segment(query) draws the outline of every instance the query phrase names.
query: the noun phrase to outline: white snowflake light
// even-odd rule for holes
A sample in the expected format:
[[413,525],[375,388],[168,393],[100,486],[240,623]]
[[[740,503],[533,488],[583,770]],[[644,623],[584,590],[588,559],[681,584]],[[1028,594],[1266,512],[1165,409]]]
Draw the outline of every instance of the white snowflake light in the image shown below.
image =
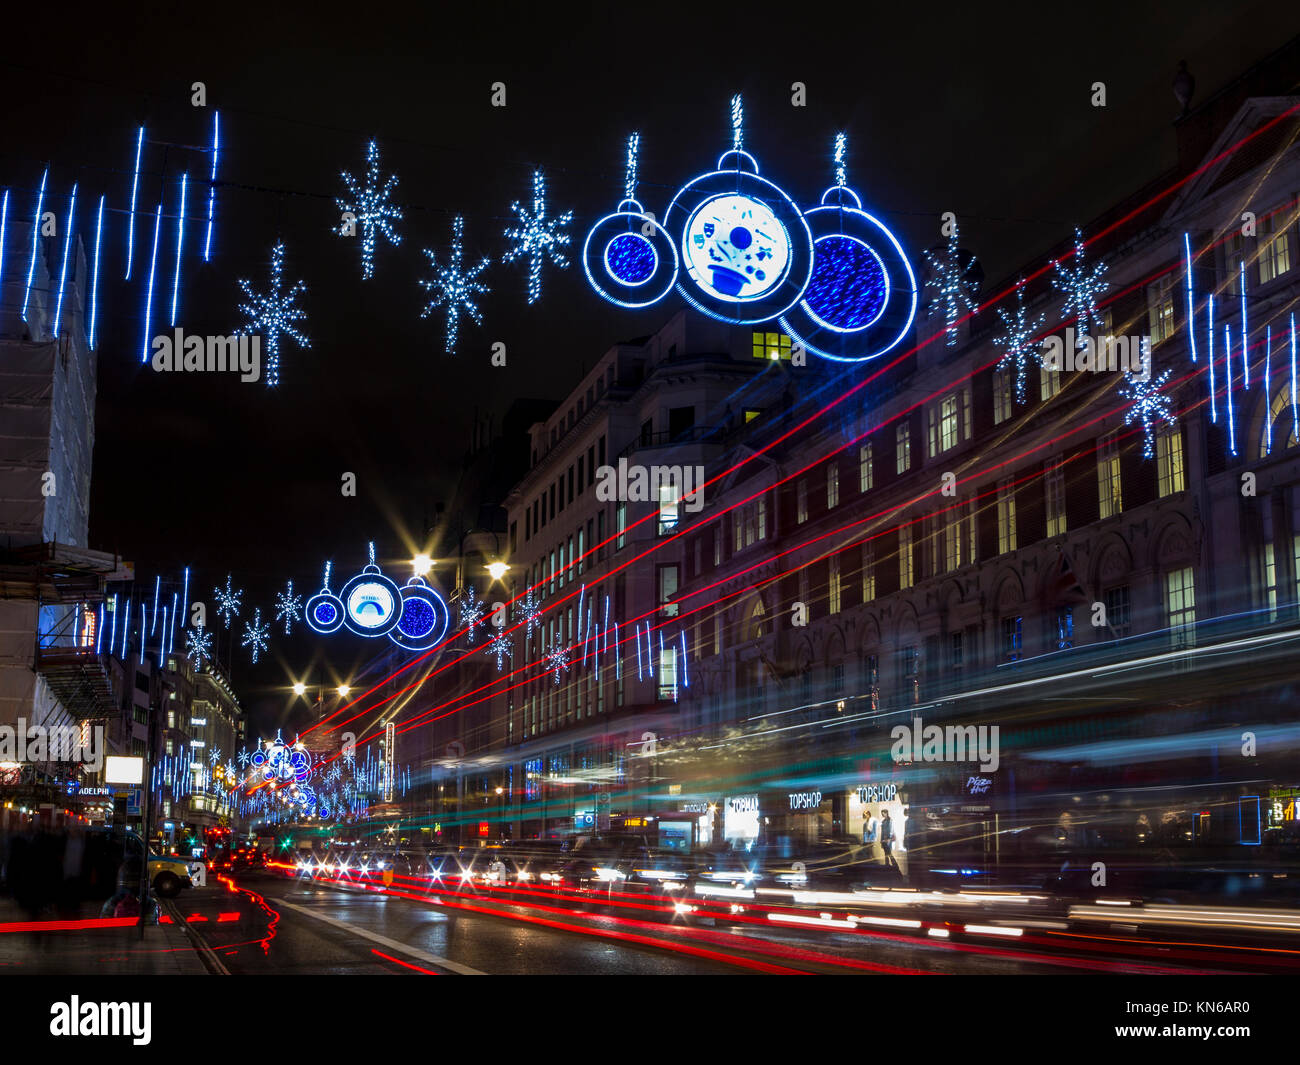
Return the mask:
[[545,660],[547,664],[547,670],[553,673],[554,684],[559,686],[561,670],[567,674],[570,670],[568,648],[558,643],[546,653]]
[[490,259],[485,257],[469,270],[465,270],[463,258],[463,217],[457,216],[453,223],[453,236],[447,265],[439,266],[435,252],[423,249],[433,271],[432,278],[418,282],[432,297],[421,313],[421,318],[428,318],[437,306],[446,306],[445,352],[455,354],[460,315],[465,313],[477,324],[481,324],[481,317],[474,296],[488,293],[491,289],[476,278],[490,265]]
[[509,263],[526,256],[529,265],[528,304],[534,304],[541,297],[541,270],[547,256],[560,269],[568,268],[568,260],[560,249],[570,243],[570,235],[563,229],[572,223],[573,212],[569,211],[555,218],[547,218],[544,174],[539,170],[533,174],[533,201],[531,211],[515,200],[511,208],[519,217],[520,225],[507,230],[504,236],[514,244],[502,257],[502,262]]
[[497,671],[502,672],[504,661],[512,656],[512,643],[511,638],[503,634],[490,641],[484,649],[486,654],[495,657]]
[[958,332],[954,327],[962,312],[973,310],[976,306],[971,297],[968,284],[964,277],[965,269],[962,263],[958,243],[958,227],[955,219],[943,254],[936,254],[928,249],[923,252],[932,273],[925,283],[936,291],[936,301],[942,305],[945,320],[946,346],[955,346],[958,341]]
[[251,648],[252,663],[256,664],[261,653],[266,651],[268,646],[269,626],[261,621],[260,608],[255,611],[254,618],[246,623],[241,640],[241,645]]
[[534,630],[541,627],[541,604],[531,588],[517,604],[517,622],[523,621],[525,639],[530,638]]
[[202,662],[211,658],[212,636],[201,626],[196,626],[186,631],[186,655],[195,667],[200,666]]
[[301,615],[302,597],[294,593],[292,580],[289,580],[285,591],[276,594],[276,622],[283,621],[285,634],[290,635],[292,622],[297,621]]
[[482,601],[478,600],[474,588],[469,586],[459,601],[459,626],[462,630],[466,630],[466,643],[472,645],[477,627],[482,619],[484,612],[484,606]]
[[235,335],[262,335],[266,348],[265,380],[268,387],[276,387],[279,379],[279,339],[281,334],[296,342],[303,349],[311,348],[309,339],[295,327],[295,323],[305,320],[306,312],[296,305],[297,296],[306,292],[306,284],[300,280],[286,291],[282,287],[284,242],[277,242],[272,251],[269,290],[264,294],[255,293],[249,281],[241,279],[239,284],[248,301],[239,307],[239,312],[247,317],[247,321]]
[[232,576],[228,574],[225,589],[214,588],[214,595],[217,605],[217,611],[227,628],[231,627],[231,623],[234,617],[240,614],[243,591],[232,589]]
[[1015,367],[1015,385],[1017,402],[1024,404],[1026,388],[1026,373],[1029,359],[1035,345],[1034,337],[1043,324],[1044,315],[1040,314],[1031,321],[1026,314],[1024,304],[1024,278],[1017,284],[1017,304],[1014,316],[999,307],[996,312],[1003,325],[1003,333],[993,339],[993,343],[1003,351],[997,366],[999,373]]
[[398,246],[402,239],[391,223],[403,220],[401,209],[390,202],[390,197],[399,180],[393,174],[382,180],[379,165],[379,151],[376,141],[370,140],[367,151],[367,169],[363,183],[344,170],[341,175],[348,190],[349,198],[336,198],[338,211],[350,213],[354,218],[342,221],[337,231],[342,236],[353,236],[358,225],[361,229],[362,280],[370,279],[374,272],[374,255],[377,233],[382,235],[391,245]]
[[1084,262],[1084,244],[1081,231],[1076,228],[1072,267],[1066,267],[1059,260],[1054,263],[1057,275],[1053,280],[1056,287],[1066,295],[1061,316],[1063,320],[1076,319],[1075,333],[1080,348],[1084,337],[1094,330],[1100,332],[1104,322],[1098,308],[1097,300],[1110,286],[1104,279],[1107,268],[1104,262],[1100,261],[1089,268]]
[[1143,456],[1148,459],[1155,455],[1155,433],[1162,422],[1170,426],[1176,425],[1171,398],[1162,390],[1172,373],[1168,368],[1155,377],[1151,370],[1149,352],[1143,351],[1144,371],[1141,375],[1126,374],[1124,384],[1119,387],[1119,394],[1131,403],[1125,415],[1125,424],[1141,423],[1144,435]]

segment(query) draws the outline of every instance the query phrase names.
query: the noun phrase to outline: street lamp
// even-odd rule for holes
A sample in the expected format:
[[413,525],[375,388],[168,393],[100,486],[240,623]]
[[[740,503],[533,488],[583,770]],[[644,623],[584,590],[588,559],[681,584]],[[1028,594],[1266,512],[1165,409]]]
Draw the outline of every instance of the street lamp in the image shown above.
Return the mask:
[[487,569],[494,582],[501,580],[509,569],[509,565],[503,562],[495,561],[487,565]]
[[336,690],[339,696],[346,698],[352,688],[347,684],[339,684]]
[[293,691],[296,696],[304,696],[306,692],[306,684],[302,682],[295,682],[293,685]]
[[414,571],[417,576],[423,577],[429,574],[435,565],[435,561],[431,556],[426,553],[419,553],[413,558],[412,563]]

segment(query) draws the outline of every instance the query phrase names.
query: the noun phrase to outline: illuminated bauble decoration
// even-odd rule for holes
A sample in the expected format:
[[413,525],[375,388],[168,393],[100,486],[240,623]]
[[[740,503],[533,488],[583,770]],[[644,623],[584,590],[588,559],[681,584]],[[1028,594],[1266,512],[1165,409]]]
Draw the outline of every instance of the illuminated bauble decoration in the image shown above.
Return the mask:
[[778,318],[801,298],[811,275],[813,257],[812,236],[809,225],[791,198],[778,186],[759,175],[756,159],[741,149],[740,101],[738,96],[732,100],[733,147],[719,159],[716,170],[697,176],[678,191],[665,213],[663,225],[672,234],[680,233],[682,271],[676,287],[687,301],[709,316],[735,324],[752,324]]
[[804,214],[813,239],[813,271],[802,299],[781,318],[782,329],[812,353],[837,361],[865,361],[889,351],[907,336],[914,320],[919,295],[912,268],[897,239],[880,221],[861,209],[860,197],[844,184],[843,134],[836,140],[837,184],[824,193],[820,205]]
[[401,608],[398,623],[388,634],[390,640],[403,649],[411,651],[426,651],[433,647],[445,636],[449,623],[449,609],[440,595],[417,575],[412,577],[400,591]]
[[329,590],[329,582],[331,563],[327,562],[325,566],[324,579],[322,589],[308,600],[304,610],[305,617],[308,625],[319,634],[328,635],[338,630],[344,623],[344,605],[341,599]]
[[625,197],[613,213],[602,218],[588,232],[583,249],[583,265],[588,281],[599,295],[617,305],[633,309],[649,306],[659,301],[671,290],[678,277],[679,259],[675,243],[666,230],[647,213],[635,197],[637,156],[640,135],[634,133],[628,140]]
[[370,544],[370,563],[356,576],[347,582],[338,594],[343,604],[343,624],[356,635],[370,637],[388,634],[398,623],[401,613],[402,601],[400,588],[382,573],[374,560],[374,545]]
[[810,279],[812,260],[812,234],[802,214],[787,194],[776,185],[758,176],[757,164],[747,152],[731,150],[719,160],[718,170],[699,176],[680,189],[665,213],[664,226],[671,232],[680,232],[683,268],[677,287],[686,300],[711,317],[737,324],[752,324],[778,317],[798,301]]

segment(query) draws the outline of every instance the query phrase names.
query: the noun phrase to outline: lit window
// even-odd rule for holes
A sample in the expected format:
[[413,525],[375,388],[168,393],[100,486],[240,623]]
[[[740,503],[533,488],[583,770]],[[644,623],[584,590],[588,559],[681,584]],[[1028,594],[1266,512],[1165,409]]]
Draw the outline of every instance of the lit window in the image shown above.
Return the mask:
[[1057,368],[1050,368],[1044,364],[1040,364],[1040,396],[1042,401],[1046,402],[1061,391],[1061,370]]
[[1158,344],[1172,335],[1175,329],[1173,275],[1169,274],[1147,286],[1147,294],[1150,338],[1153,345]]
[[1057,650],[1066,650],[1073,647],[1074,624],[1072,607],[1060,607],[1057,612]]
[[1067,532],[1064,468],[1060,465],[1048,468],[1045,475],[1046,507],[1046,535],[1051,538]]
[[1156,433],[1156,449],[1158,480],[1158,492],[1161,497],[1182,491],[1186,488],[1183,448],[1181,430],[1176,426],[1165,425]]
[[900,578],[899,583],[900,589],[906,589],[912,587],[914,578],[912,540],[912,530],[910,524],[903,524],[899,530],[899,568]]
[[1289,240],[1289,229],[1284,219],[1280,221],[1276,213],[1264,218],[1259,225],[1259,239],[1260,249],[1258,259],[1261,285],[1270,281],[1291,269],[1291,258]]
[[993,379],[994,425],[1000,424],[1012,417],[1012,376],[1009,370],[994,372]]
[[1167,623],[1176,645],[1182,646],[1194,643],[1195,605],[1194,576],[1191,567],[1184,567],[1166,574],[1166,595]]
[[997,499],[998,547],[1000,554],[1015,550],[1017,546],[1016,531],[1016,510],[1014,490],[1010,481],[1006,480],[999,485]]
[[676,531],[679,520],[679,487],[673,483],[664,484],[659,485],[659,509],[658,532],[660,536]]
[[626,538],[625,534],[626,530],[627,511],[625,502],[619,502],[616,508],[615,527],[616,534],[615,549],[620,550],[625,546]]
[[801,479],[797,482],[796,489],[796,520],[798,524],[802,524],[808,520],[808,501],[807,484],[806,479]]
[[873,489],[872,445],[868,443],[859,447],[859,489],[861,493]]
[[[876,582],[873,544],[863,544],[862,553],[862,597],[864,603],[874,600],[876,596]],[[1300,551],[1300,536],[1297,536],[1297,550]]]
[[826,471],[826,484],[827,508],[832,509],[838,505],[839,499],[839,470],[837,462],[833,461],[827,464]]
[[770,361],[790,361],[792,352],[792,346],[791,337],[785,334],[774,332],[754,332],[752,336],[753,354],[754,358]]
[[839,557],[833,554],[829,560],[828,597],[828,613],[835,614],[841,610],[841,577]]
[[1004,661],[1011,662],[1020,660],[1023,650],[1022,616],[1003,617],[1001,624],[1002,632],[1002,653]]
[[1098,454],[1099,511],[1102,519],[1108,518],[1121,513],[1123,509],[1121,468],[1116,434],[1111,433],[1101,439]]
[[911,463],[911,437],[907,423],[903,422],[896,427],[896,473],[900,475],[910,469]]

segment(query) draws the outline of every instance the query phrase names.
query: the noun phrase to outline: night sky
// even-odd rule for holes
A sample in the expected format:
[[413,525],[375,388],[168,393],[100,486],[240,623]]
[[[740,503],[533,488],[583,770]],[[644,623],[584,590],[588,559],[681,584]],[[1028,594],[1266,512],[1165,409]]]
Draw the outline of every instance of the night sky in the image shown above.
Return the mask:
[[[766,24],[735,6],[706,24],[697,5],[665,5],[619,16],[548,4],[546,16],[514,5],[460,5],[483,14],[474,25],[367,4],[289,16],[267,6],[201,5],[201,18],[174,4],[130,16],[44,4],[6,17],[0,181],[27,205],[48,161],[54,207],[62,216],[72,182],[80,182],[81,226],[101,193],[107,195],[98,406],[89,545],[132,559],[143,582],[193,566],[196,598],[232,572],[265,617],[287,578],[310,595],[327,556],[344,575],[359,569],[368,538],[393,565],[423,546],[425,520],[453,487],[476,411],[498,418],[515,397],[560,397],[613,342],[657,329],[681,304],[674,295],[647,312],[615,311],[588,289],[577,259],[586,229],[621,199],[626,134],[641,131],[640,200],[661,215],[674,190],[728,148],[727,106],[733,92],[744,93],[746,142],[767,175],[809,205],[831,181],[830,143],[839,129],[849,134],[849,182],[900,237],[915,263],[938,238],[939,214],[957,212],[963,240],[996,281],[1174,163],[1172,81],[1181,57],[1197,78],[1196,104],[1300,31],[1300,8],[1263,3],[987,7],[951,15],[909,4],[800,27],[790,10]],[[305,279],[309,352],[285,343],[278,391],[216,375],[160,375],[140,367],[144,289],[139,280],[159,196],[174,214],[182,171],[192,181],[179,319],[188,334],[228,334],[238,326],[239,277],[262,289],[276,237],[287,243],[286,280]],[[254,669],[237,651],[235,682],[262,725],[284,716],[290,676],[351,674],[376,648],[343,634],[322,640],[303,628]],[[359,242],[334,236],[341,170],[362,171],[368,138],[380,141],[384,171],[398,173],[402,245],[378,244],[375,278],[361,281]],[[421,321],[426,246],[445,256],[453,215],[465,215],[466,259],[492,256],[481,327],[463,322],[458,358],[443,355],[442,314]],[[545,272],[543,301],[526,305],[526,267],[499,265],[512,199],[531,200],[530,174],[543,167],[553,212],[575,211],[570,270]],[[222,144],[213,262],[200,262],[208,157],[212,108],[221,110]],[[137,210],[136,280],[122,281],[135,128],[148,127]],[[175,222],[160,239],[158,285],[170,298]],[[209,109],[190,106],[190,83],[206,82]],[[507,344],[508,368],[489,366],[492,342]],[[508,107],[490,107],[492,82],[506,82]],[[342,472],[357,473],[357,498],[340,496]],[[1106,82],[1108,107],[1090,106],[1091,84]],[[807,84],[807,107],[790,106],[792,81]]]

